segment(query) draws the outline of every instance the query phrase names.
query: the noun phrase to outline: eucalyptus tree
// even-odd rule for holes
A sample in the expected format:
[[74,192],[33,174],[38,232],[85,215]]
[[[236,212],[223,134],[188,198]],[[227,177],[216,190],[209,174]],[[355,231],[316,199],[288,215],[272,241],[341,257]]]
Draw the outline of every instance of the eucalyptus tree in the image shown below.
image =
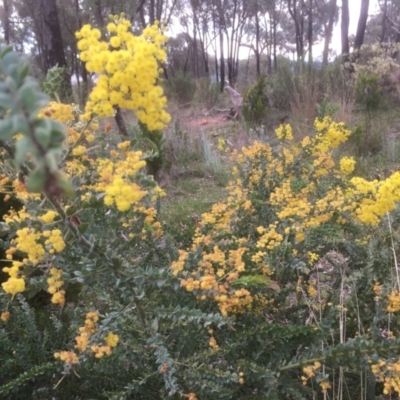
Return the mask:
[[359,50],[363,43],[368,18],[369,4],[369,0],[361,0],[361,6],[357,29],[355,38],[354,43],[354,50]]
[[400,0],[378,0],[380,11],[378,16],[381,28],[380,31],[379,41],[382,42],[396,42],[396,43],[400,42]]
[[350,19],[349,14],[349,4],[348,0],[342,0],[341,21],[341,30],[342,60],[344,62],[348,61],[349,57],[350,50],[349,39],[349,23]]
[[323,66],[327,66],[328,62],[329,51],[330,45],[332,38],[333,30],[334,26],[338,19],[338,11],[337,0],[315,0],[315,5],[316,9],[320,16],[323,22],[323,30],[324,42],[323,55],[322,60]]
[[270,75],[273,66],[277,68],[277,50],[279,42],[279,26],[283,8],[284,2],[279,0],[253,0],[249,2],[249,18],[245,29],[247,42],[240,45],[250,48],[254,53],[256,64],[257,77],[261,72],[261,58],[266,51],[267,63],[267,71]]

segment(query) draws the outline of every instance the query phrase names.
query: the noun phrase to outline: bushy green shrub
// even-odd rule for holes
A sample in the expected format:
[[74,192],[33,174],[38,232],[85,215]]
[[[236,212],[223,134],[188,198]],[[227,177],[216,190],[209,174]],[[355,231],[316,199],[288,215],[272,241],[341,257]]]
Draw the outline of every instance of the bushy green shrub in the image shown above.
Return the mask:
[[162,131],[150,131],[147,126],[139,121],[138,125],[131,128],[131,133],[133,137],[131,144],[133,149],[142,151],[146,156],[147,172],[156,179],[157,179],[165,161],[165,147],[164,149],[165,141],[164,136]]
[[382,100],[381,91],[378,76],[371,74],[367,75],[360,73],[357,78],[355,85],[355,89],[356,101],[361,107],[363,112],[369,115],[373,112],[378,110]]
[[[28,75],[28,67],[10,48],[0,52],[0,96],[1,186],[8,185],[25,206],[18,212],[10,210],[0,224],[1,245],[5,250],[5,277],[0,294],[0,399],[141,399],[236,400],[249,399],[284,400],[301,399],[342,396],[346,388],[363,393],[398,394],[400,334],[400,277],[398,272],[400,177],[399,171],[380,181],[369,181],[353,175],[355,161],[347,156],[335,162],[332,152],[348,139],[351,130],[327,116],[315,120],[313,133],[294,143],[291,125],[285,124],[276,129],[279,147],[256,142],[235,156],[235,165],[226,200],[215,204],[199,221],[191,244],[178,250],[158,219],[157,198],[164,193],[144,171],[145,159],[129,140],[118,144],[105,140],[105,135],[92,134],[100,128],[96,122],[76,122],[70,105],[49,102]],[[100,147],[102,156],[92,157]]]
[[244,119],[249,125],[253,127],[261,123],[266,117],[267,112],[267,108],[269,104],[267,93],[267,78],[265,74],[262,74],[258,79],[257,83],[252,87],[245,91],[243,97],[243,105],[242,110]]
[[186,72],[179,70],[175,75],[170,77],[166,83],[166,92],[168,97],[176,101],[182,105],[187,104],[192,102],[194,95],[196,91],[196,84],[190,72]]

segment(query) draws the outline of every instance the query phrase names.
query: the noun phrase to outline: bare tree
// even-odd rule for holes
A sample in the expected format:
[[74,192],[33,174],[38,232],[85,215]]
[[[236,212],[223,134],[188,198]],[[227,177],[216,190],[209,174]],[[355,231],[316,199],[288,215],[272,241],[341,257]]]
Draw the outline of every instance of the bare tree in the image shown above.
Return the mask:
[[303,60],[304,52],[304,19],[305,21],[304,15],[305,9],[304,0],[287,0],[288,10],[291,17],[294,23],[295,29],[296,51],[298,60]]
[[316,8],[323,22],[323,34],[324,38],[323,59],[322,63],[324,67],[328,65],[329,50],[332,37],[334,24],[336,20],[337,14],[337,0],[327,0],[329,1],[321,0],[315,0]]
[[307,36],[309,47],[309,61],[308,59],[309,64],[309,68],[311,68],[313,60],[313,54],[312,50],[313,42],[313,0],[309,0],[308,11],[308,27]]

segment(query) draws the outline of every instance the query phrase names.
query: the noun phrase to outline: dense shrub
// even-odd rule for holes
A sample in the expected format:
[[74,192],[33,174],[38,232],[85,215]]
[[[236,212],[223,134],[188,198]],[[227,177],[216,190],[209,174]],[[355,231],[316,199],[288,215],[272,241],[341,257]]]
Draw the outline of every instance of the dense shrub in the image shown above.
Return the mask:
[[243,99],[243,106],[242,110],[244,119],[250,126],[254,126],[261,123],[266,118],[267,108],[269,103],[267,93],[267,81],[266,75],[262,74],[258,79],[257,83],[252,87],[244,92]]
[[[321,111],[311,134],[294,143],[291,125],[285,124],[276,129],[279,147],[257,142],[233,156],[236,164],[226,200],[215,204],[210,212],[204,214],[188,247],[177,249],[158,218],[157,201],[164,193],[144,171],[146,163],[143,153],[133,148],[135,142],[114,142],[101,133],[88,106],[82,114],[77,107],[48,101],[28,75],[27,65],[10,48],[0,51],[0,124],[2,189],[25,205],[20,211],[9,210],[0,224],[1,243],[6,255],[0,302],[0,399],[167,399],[296,399],[323,398],[323,392],[342,393],[343,388],[382,395],[399,392],[400,304],[400,282],[396,255],[400,248],[399,231],[400,172],[377,182],[353,176],[355,162],[350,156],[335,160],[334,151],[349,138],[350,130]],[[168,119],[161,111],[150,108],[142,120],[152,131]],[[107,109],[111,100],[95,96],[96,106]],[[159,90],[146,92],[164,104]],[[109,32],[118,31],[113,21]],[[130,23],[114,20],[126,27]]]
[[166,84],[167,94],[169,98],[173,99],[182,105],[187,104],[192,102],[196,89],[196,84],[190,72],[178,71],[175,75],[169,78]]

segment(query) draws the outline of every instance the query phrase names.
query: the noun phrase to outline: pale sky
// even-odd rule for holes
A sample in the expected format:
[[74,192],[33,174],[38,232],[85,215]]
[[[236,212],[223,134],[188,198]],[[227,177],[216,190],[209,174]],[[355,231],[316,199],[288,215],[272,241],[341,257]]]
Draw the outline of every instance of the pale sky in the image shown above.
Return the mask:
[[[361,0],[349,0],[349,12],[350,16],[349,33],[350,36],[356,34],[357,27],[360,11],[361,4]],[[335,51],[337,55],[341,53],[341,43],[340,14],[339,19],[334,29],[331,45],[331,49]],[[322,57],[322,53],[324,44],[322,39],[321,43],[314,44],[313,49],[314,57]],[[369,15],[375,15],[379,10],[378,0],[370,0],[369,11]],[[170,27],[169,34],[172,36],[174,36],[183,30],[178,24],[172,24]],[[246,47],[241,47],[239,54],[239,58],[246,59],[251,51]],[[337,4],[340,8],[342,4],[342,0],[337,0]],[[217,41],[216,45],[218,49],[219,44]]]

